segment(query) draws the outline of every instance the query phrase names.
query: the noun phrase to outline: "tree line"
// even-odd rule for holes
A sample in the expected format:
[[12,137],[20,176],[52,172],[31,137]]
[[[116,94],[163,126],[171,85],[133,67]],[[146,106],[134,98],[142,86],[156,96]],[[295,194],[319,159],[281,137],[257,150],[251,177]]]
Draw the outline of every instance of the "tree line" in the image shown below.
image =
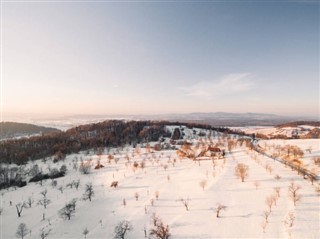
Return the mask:
[[[39,136],[35,136],[27,138],[5,140],[0,142],[0,163],[14,163],[20,165],[24,164],[31,160],[43,159],[47,157],[55,156],[56,160],[63,158],[66,154],[77,153],[80,151],[93,149],[98,151],[99,148],[110,147],[123,147],[126,145],[134,145],[141,143],[145,143],[158,140],[162,137],[171,137],[171,133],[166,129],[165,125],[182,125],[178,122],[156,121],[133,121],[110,120],[102,122],[78,126],[70,129],[65,132],[54,132]],[[215,128],[208,125],[189,123],[184,123],[184,125],[190,128],[198,128],[216,130],[222,132],[229,133],[229,129],[225,128]]]

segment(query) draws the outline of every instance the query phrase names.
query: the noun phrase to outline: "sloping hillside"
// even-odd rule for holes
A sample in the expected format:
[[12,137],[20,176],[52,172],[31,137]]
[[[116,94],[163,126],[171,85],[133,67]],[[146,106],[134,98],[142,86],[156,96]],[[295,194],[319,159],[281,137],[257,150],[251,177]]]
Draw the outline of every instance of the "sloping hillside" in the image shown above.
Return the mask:
[[316,121],[303,121],[299,122],[293,122],[280,125],[273,127],[234,127],[233,129],[242,131],[248,134],[256,134],[257,137],[262,138],[280,138],[284,139],[289,138],[319,138],[320,134],[320,122]]
[[31,124],[22,123],[10,122],[1,122],[0,125],[1,129],[0,134],[0,139],[8,139],[12,138],[29,136],[39,134],[44,134],[46,133],[60,131],[60,130],[53,128],[43,127]]
[[[65,159],[53,164],[53,160],[31,162],[26,165],[27,172],[36,165],[45,172],[67,166],[67,176],[53,180],[45,180],[40,183],[30,183],[25,187],[0,191],[2,195],[1,206],[2,213],[1,238],[14,238],[19,224],[24,222],[27,227],[25,238],[39,238],[41,233],[48,233],[47,238],[66,238],[74,239],[85,238],[84,233],[87,229],[86,238],[114,238],[114,231],[119,222],[127,220],[132,227],[126,232],[125,239],[143,239],[155,228],[153,219],[155,214],[163,223],[164,227],[168,226],[172,239],[239,238],[319,238],[319,197],[313,185],[295,172],[276,161],[250,150],[243,145],[237,144],[231,153],[227,153],[225,159],[206,160],[197,162],[183,157],[179,158],[174,150],[151,151],[139,146],[106,149],[100,156],[92,152],[69,155]],[[213,137],[206,138],[210,132],[205,132],[206,136],[193,135],[192,130],[185,128],[186,135],[190,135],[190,141],[195,147],[199,144],[213,143],[228,144],[222,133],[214,132]],[[235,169],[239,163],[248,166],[249,172],[243,183],[235,174]],[[64,209],[72,201],[76,202],[69,219],[63,215]],[[91,200],[86,200],[86,186],[91,184],[94,192]],[[290,190],[292,186],[297,187],[298,200],[294,204]],[[30,206],[25,206],[19,218],[15,207],[20,207],[25,202],[30,202]],[[78,169],[85,164],[91,168],[88,174],[83,174]],[[218,204],[226,206],[226,210],[221,210],[218,218],[217,213]],[[118,188],[109,187],[113,181],[118,181]],[[93,169],[98,163],[105,166],[97,170]],[[43,205],[44,199],[50,200],[45,209]],[[74,186],[77,181],[79,187]]]

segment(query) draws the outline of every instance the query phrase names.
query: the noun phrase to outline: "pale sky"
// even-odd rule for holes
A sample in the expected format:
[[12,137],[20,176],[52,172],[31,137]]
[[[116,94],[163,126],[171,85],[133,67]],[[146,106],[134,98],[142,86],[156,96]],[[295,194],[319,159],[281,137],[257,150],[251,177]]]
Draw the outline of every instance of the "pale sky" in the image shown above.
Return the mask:
[[2,108],[4,113],[43,114],[149,114],[203,112],[248,112],[271,113],[283,115],[319,116],[319,1],[226,1],[198,2],[164,1],[146,2],[138,1],[110,2],[16,1],[2,1]]

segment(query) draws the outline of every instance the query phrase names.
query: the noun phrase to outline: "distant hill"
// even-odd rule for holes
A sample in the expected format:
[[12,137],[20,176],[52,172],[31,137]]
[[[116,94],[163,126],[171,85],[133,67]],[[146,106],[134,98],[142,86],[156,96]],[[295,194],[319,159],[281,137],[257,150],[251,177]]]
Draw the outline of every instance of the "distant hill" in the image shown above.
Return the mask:
[[278,125],[276,127],[282,128],[285,127],[297,127],[302,125],[306,125],[316,127],[320,127],[320,121],[293,121],[295,122],[290,122]]
[[197,123],[208,124],[215,127],[232,126],[273,126],[291,121],[304,120],[308,120],[304,117],[293,117],[277,115],[273,114],[251,113],[238,113],[216,112],[207,112],[209,113],[193,112],[195,113],[179,114],[174,114],[162,115],[154,116],[153,120],[159,118],[162,120],[177,121],[182,122]]
[[0,125],[0,140],[7,139],[9,139],[19,137],[26,137],[34,135],[45,134],[47,133],[60,131],[60,130],[53,128],[39,126],[31,124],[22,123],[10,122],[1,122]]

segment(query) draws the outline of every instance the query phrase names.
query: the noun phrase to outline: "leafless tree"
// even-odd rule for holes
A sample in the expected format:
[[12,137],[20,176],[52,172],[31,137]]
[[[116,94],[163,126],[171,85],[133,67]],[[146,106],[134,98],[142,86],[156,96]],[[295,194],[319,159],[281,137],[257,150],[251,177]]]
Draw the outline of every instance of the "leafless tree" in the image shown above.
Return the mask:
[[281,176],[277,174],[275,177],[276,180],[280,180],[281,178]]
[[277,201],[279,197],[278,196],[276,193],[272,195],[271,196],[271,197],[275,206],[277,205]]
[[215,209],[217,219],[218,218],[220,217],[220,213],[222,210],[226,210],[227,208],[228,207],[222,204],[218,203]]
[[267,170],[270,174],[274,171],[273,170],[272,166],[267,164],[266,167],[266,172]]
[[235,169],[235,175],[239,178],[241,178],[241,181],[244,182],[245,178],[247,178],[249,175],[249,167],[247,165],[240,163],[238,163]]
[[31,208],[33,203],[34,203],[34,202],[33,198],[29,197],[28,198],[26,202],[26,206],[27,204],[29,208]]
[[184,198],[180,198],[180,200],[184,206],[187,212],[189,209],[189,205],[190,199],[189,198],[185,199]]
[[312,184],[313,186],[314,184],[315,179],[316,181],[316,175],[315,174],[311,174],[308,176],[310,181]]
[[61,192],[62,195],[63,192],[63,188],[64,190],[63,186],[61,186],[57,189]]
[[43,228],[40,230],[40,238],[43,239],[44,239],[50,234],[51,230],[52,229],[45,230],[47,229]]
[[274,204],[274,199],[273,201],[272,195],[268,197],[267,197],[265,201],[265,203],[266,203],[268,207],[270,212],[271,212],[273,204]]
[[89,183],[85,185],[85,193],[83,194],[83,198],[84,200],[88,200],[88,198],[90,202],[91,200],[94,195],[93,185],[90,183]]
[[201,186],[204,192],[204,188],[205,188],[207,184],[207,180],[202,180],[201,182],[200,180],[199,186],[200,184],[200,188]]
[[158,222],[159,218],[156,214],[157,213],[152,213],[151,218],[151,219],[153,226],[156,226],[157,224],[157,220]]
[[318,156],[316,156],[312,158],[314,162],[314,163],[316,166],[320,166],[320,157]]
[[73,184],[75,187],[77,191],[80,185],[80,180],[78,179],[77,181],[73,181]]
[[110,186],[111,187],[112,187],[116,188],[118,185],[118,181],[113,181]]
[[170,232],[169,226],[164,224],[160,218],[156,217],[156,220],[152,219],[154,227],[155,228],[150,229],[149,236],[150,239],[169,239],[171,235]]
[[133,228],[130,222],[125,220],[120,222],[119,222],[115,228],[114,233],[115,231],[115,234],[114,239],[123,239],[125,238],[125,234],[129,231],[133,229]]
[[25,223],[20,223],[16,232],[16,237],[19,238],[24,239],[24,238],[27,234],[29,231]]
[[44,190],[39,193],[44,197],[46,197],[48,191],[47,190],[47,189]]
[[254,181],[254,185],[257,191],[258,187],[259,189],[260,183],[259,181]]
[[289,196],[293,202],[294,204],[295,207],[296,205],[296,203],[301,200],[302,197],[301,196],[298,192],[301,188],[298,184],[297,186],[294,182],[291,182],[289,186],[288,192],[289,190]]
[[59,210],[59,214],[61,218],[70,220],[71,218],[71,216],[73,216],[75,212],[75,208],[71,203],[67,203],[63,208]]
[[265,221],[262,221],[261,226],[263,230],[263,233],[265,233],[265,230],[268,224],[267,221],[263,220]]
[[137,202],[139,198],[139,193],[137,192],[135,192],[134,196],[136,200]]
[[287,215],[286,220],[285,218],[284,224],[289,228],[291,228],[293,226],[294,222],[295,216],[293,211],[290,211]]
[[278,198],[280,198],[280,187],[274,187],[274,190]]
[[21,214],[24,207],[26,207],[25,203],[19,203],[15,205],[18,216],[19,217],[21,217]]
[[155,196],[157,201],[159,198],[159,191],[155,191]]
[[164,165],[163,166],[164,170],[166,171],[168,167],[168,165],[166,164]]
[[46,206],[51,203],[51,200],[50,200],[45,197],[41,199],[38,201],[38,204],[43,206],[44,208],[48,207]]
[[84,239],[86,239],[86,237],[89,232],[90,231],[86,228],[85,228],[82,233],[84,235]]
[[271,213],[270,211],[264,211],[263,214],[263,216],[266,222],[268,223],[268,219]]
[[79,171],[84,174],[89,174],[91,169],[91,166],[90,161],[84,162],[82,161],[79,168]]

